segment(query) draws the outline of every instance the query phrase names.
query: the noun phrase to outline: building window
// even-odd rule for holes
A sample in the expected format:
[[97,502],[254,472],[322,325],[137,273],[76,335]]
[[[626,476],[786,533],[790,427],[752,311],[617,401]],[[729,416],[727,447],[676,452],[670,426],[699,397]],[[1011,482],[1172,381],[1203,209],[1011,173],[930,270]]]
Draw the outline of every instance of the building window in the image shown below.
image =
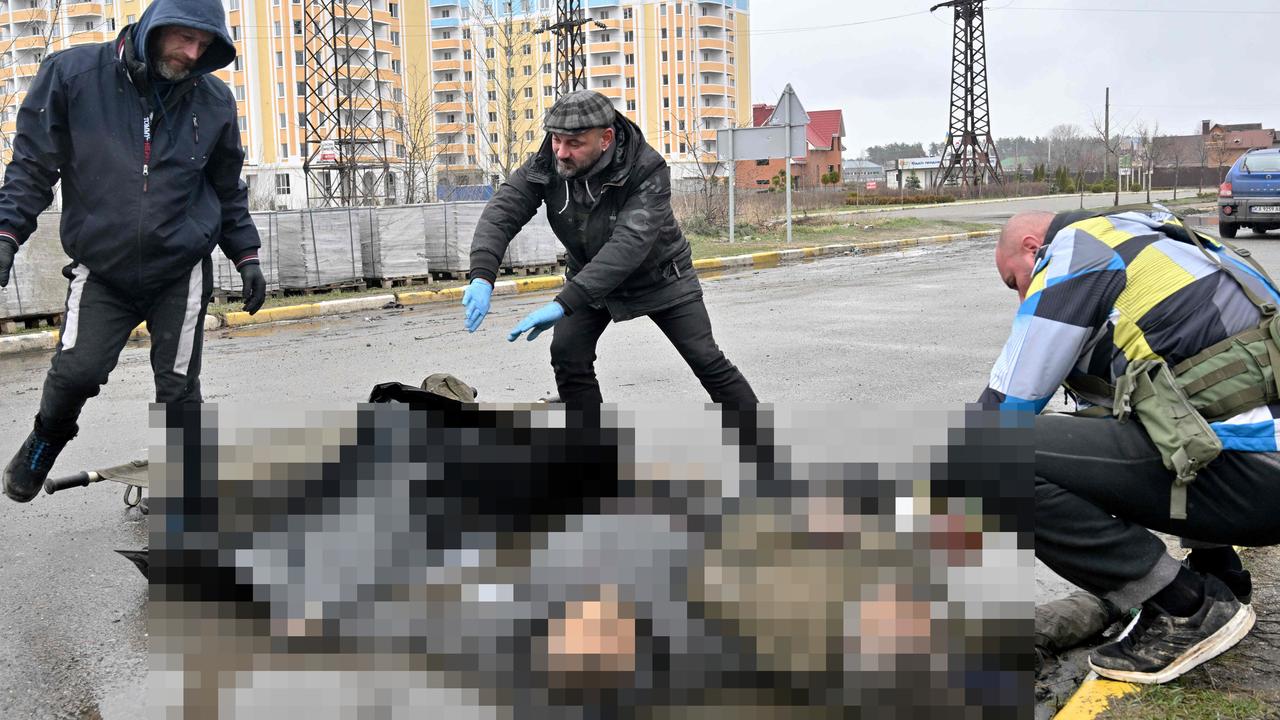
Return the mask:
[[661,84],[664,86],[668,86],[669,84],[669,75],[665,74],[662,75],[662,80]]
[[665,109],[669,109],[670,107],[670,98],[668,97],[664,97],[663,100],[663,108]]
[[683,27],[677,25],[676,30],[676,37],[678,38],[682,38],[683,36]]
[[295,51],[294,55],[295,59],[295,65],[300,67],[305,64],[304,53],[303,51]]
[[241,57],[237,56],[233,63],[233,69],[236,73],[242,71],[243,65]]
[[677,108],[685,108],[685,100],[684,96],[679,96],[677,99]]
[[277,50],[276,55],[276,64],[279,68],[284,66],[283,57],[283,52]]
[[599,19],[606,20],[611,18],[611,12],[607,10],[604,10],[599,13]]
[[283,113],[279,113],[278,120],[279,118],[279,125],[282,129],[287,127],[287,117],[286,113],[281,112]]
[[601,64],[606,66],[612,64],[612,59],[610,55],[606,55],[602,57]]
[[629,43],[634,41],[634,31],[624,31],[624,41]]
[[280,154],[281,158],[288,158],[288,148],[287,144],[282,143],[280,147]]
[[[233,25],[231,28],[231,32],[233,41],[240,41],[240,27],[237,25]],[[134,16],[130,16],[130,23],[133,23],[132,17]]]
[[285,83],[279,83],[277,88],[278,92],[278,97],[282,98],[285,97]]
[[304,112],[298,112],[298,125],[302,128],[306,128],[307,124],[306,113]]
[[663,27],[660,31],[660,38],[663,39],[668,39],[668,33],[667,28]]
[[295,35],[299,35],[303,34],[303,24],[301,20],[294,20],[293,23],[293,32]]
[[300,82],[296,82],[296,95],[303,98],[307,93],[307,86],[305,82],[298,81]]
[[553,86],[544,86],[544,97],[553,97]]
[[283,173],[279,173],[275,175],[275,182],[276,194],[279,196],[286,196],[291,194],[290,175]]
[[282,35],[282,27],[280,22],[276,21],[274,24],[274,35],[278,37]]
[[400,33],[397,31],[392,31],[390,34],[392,45],[398,47],[400,44]]
[[442,31],[442,34],[441,39],[445,39],[446,40],[451,39],[452,35],[451,36],[451,31]]
[[533,139],[533,132],[531,131],[526,131],[525,134],[525,140],[528,141],[532,141]]
[[677,62],[683,62],[684,58],[684,55],[683,50],[677,50],[677,53],[676,58]]
[[497,120],[497,113],[495,112],[489,112],[488,114],[488,118],[489,122],[496,122]]
[[663,123],[663,128],[664,132],[669,132],[671,128],[669,120],[664,120]]
[[668,52],[664,50],[661,53],[661,62],[668,62],[669,57],[668,56]]
[[636,100],[626,100],[626,109],[629,111],[636,111]]
[[238,127],[240,132],[243,133],[247,132],[247,118],[244,116],[239,116],[237,120]]
[[398,17],[398,6],[395,2],[388,5],[389,11],[390,16],[394,18]]
[[525,87],[523,94],[525,99],[532,99],[534,95],[533,94],[533,89],[530,87]]
[[240,9],[240,0],[230,0],[229,5],[229,11],[236,11]]
[[602,87],[607,88],[612,88],[612,80],[606,79],[602,81]]
[[242,101],[245,99],[245,86],[241,85],[237,85],[235,89],[235,95],[237,100]]
[[664,153],[670,155],[671,151],[671,146],[669,143],[665,143],[667,144],[664,144]]
[[677,76],[677,83],[680,87],[684,85],[684,74],[680,72]]
[[635,77],[627,77],[625,80],[625,88],[635,88],[636,86]]
[[682,13],[682,4],[680,3],[676,3],[675,6],[675,14],[677,15],[681,15]]
[[525,119],[530,120],[534,119],[534,114],[532,109],[525,109]]
[[623,8],[623,19],[632,19],[632,8]]
[[626,54],[624,57],[624,63],[629,66],[635,64],[635,54]]
[[762,159],[764,160],[757,160],[756,163],[757,166],[767,166],[769,165],[771,161],[767,159]]

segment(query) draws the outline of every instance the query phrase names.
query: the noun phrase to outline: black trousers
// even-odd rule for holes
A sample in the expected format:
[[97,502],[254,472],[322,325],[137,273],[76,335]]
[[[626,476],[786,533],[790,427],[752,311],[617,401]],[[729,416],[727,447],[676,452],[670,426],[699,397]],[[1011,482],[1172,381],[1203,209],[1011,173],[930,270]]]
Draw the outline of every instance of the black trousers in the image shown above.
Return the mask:
[[[735,406],[755,405],[758,401],[750,385],[738,369],[727,358],[714,341],[710,319],[703,301],[699,299],[647,315],[663,332],[695,374],[709,394],[713,402]],[[602,397],[594,367],[598,340],[612,319],[607,310],[587,307],[562,319],[554,327],[554,335],[551,347],[551,362],[561,400],[569,404],[600,404]]]
[[1158,451],[1138,422],[1048,414],[1035,420],[1035,553],[1043,562],[1066,579],[1125,608],[1137,606],[1171,582],[1179,566],[1167,552],[1165,543],[1149,530],[1155,530],[1202,543],[1265,546],[1280,542],[1280,453],[1224,452],[1201,472],[1189,487],[1187,520],[1170,519],[1169,502],[1173,476],[1163,465]]
[[145,321],[150,337],[150,356],[155,382],[157,403],[200,403],[201,397],[199,382],[205,313],[212,294],[212,261],[207,258],[193,267],[189,273],[152,297],[140,299],[96,279],[89,267],[73,264],[63,271],[70,281],[61,336],[45,381],[36,426],[46,437],[68,440],[79,430],[76,423],[85,402],[100,392],[135,326]]

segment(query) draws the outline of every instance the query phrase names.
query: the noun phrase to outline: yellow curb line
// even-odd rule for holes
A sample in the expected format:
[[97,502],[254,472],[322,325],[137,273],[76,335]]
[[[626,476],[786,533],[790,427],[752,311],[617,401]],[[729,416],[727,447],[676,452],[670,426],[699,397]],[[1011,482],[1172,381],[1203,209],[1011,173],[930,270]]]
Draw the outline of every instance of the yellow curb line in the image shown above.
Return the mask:
[[1112,700],[1138,691],[1142,688],[1136,684],[1103,679],[1091,671],[1064,707],[1054,716],[1054,720],[1092,720],[1108,708]]

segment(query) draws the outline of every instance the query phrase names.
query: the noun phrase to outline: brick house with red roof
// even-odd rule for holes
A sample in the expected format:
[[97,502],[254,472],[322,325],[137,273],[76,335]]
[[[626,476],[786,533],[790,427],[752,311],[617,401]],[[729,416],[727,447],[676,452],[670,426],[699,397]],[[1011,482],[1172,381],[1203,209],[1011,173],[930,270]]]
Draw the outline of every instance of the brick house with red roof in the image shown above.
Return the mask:
[[[832,171],[840,172],[843,160],[843,138],[845,134],[842,111],[836,110],[808,110],[810,122],[807,128],[806,157],[792,159],[792,172],[799,188],[822,188],[821,176]],[[740,189],[767,189],[771,184],[771,178],[785,170],[785,158],[755,161],[739,161],[735,169],[736,177],[735,186]],[[752,107],[754,127],[763,126],[774,110],[774,105],[756,104]]]

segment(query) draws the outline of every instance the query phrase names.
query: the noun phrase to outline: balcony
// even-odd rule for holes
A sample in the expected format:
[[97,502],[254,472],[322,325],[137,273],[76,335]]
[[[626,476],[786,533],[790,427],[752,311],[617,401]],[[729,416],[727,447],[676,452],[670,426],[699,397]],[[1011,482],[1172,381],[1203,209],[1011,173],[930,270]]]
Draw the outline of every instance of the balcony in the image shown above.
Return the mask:
[[449,82],[441,81],[433,84],[430,89],[435,92],[463,92],[463,83],[456,81]]
[[622,53],[622,43],[618,41],[612,41],[610,42],[592,42],[587,44],[586,49],[586,53],[591,54]]
[[728,74],[732,72],[732,68],[726,63],[718,61],[705,61],[697,64],[697,71],[700,73],[705,73]]
[[466,112],[464,103],[460,102],[454,102],[450,103],[441,103],[436,106],[435,112],[440,113],[455,113],[460,114]]
[[333,7],[335,17],[361,21],[370,21],[370,14],[367,8],[357,5],[335,4]]
[[454,59],[452,60],[432,60],[432,69],[436,71],[462,71],[462,61],[459,59]]
[[13,71],[17,77],[33,77],[36,73],[39,67],[39,63],[25,63],[12,66]]
[[441,28],[457,28],[460,24],[458,18],[450,17],[451,18],[432,17],[430,20],[430,26],[432,29]]
[[623,95],[623,88],[618,87],[594,87],[592,89],[610,99],[622,99]]
[[36,8],[13,10],[11,20],[14,23],[19,23],[40,22],[45,23],[49,22],[50,15],[48,9]]
[[696,41],[698,50],[717,50],[728,51],[732,49],[728,41],[721,38],[703,38],[699,37]]
[[587,73],[589,77],[615,77],[622,74],[623,65],[600,65],[589,67]]
[[437,133],[439,134],[448,135],[462,132],[465,128],[464,123],[438,123],[435,127]]
[[461,39],[457,38],[451,38],[447,39],[441,38],[432,38],[431,43],[432,50],[441,51],[461,51],[463,48]]
[[65,6],[66,15],[70,17],[93,16],[105,16],[104,5],[100,3],[84,2],[77,2]]
[[730,119],[734,118],[734,110],[727,106],[714,106],[710,107],[704,107],[698,108],[698,113],[704,117],[716,117]]
[[705,83],[698,86],[698,93],[701,95],[721,96],[731,94],[732,90],[729,86],[723,84],[709,83]]
[[697,18],[697,28],[719,28],[724,29],[732,27],[731,23],[727,18],[711,15],[701,16]]
[[47,43],[45,35],[23,35],[12,40],[12,50],[33,50],[44,49]]

